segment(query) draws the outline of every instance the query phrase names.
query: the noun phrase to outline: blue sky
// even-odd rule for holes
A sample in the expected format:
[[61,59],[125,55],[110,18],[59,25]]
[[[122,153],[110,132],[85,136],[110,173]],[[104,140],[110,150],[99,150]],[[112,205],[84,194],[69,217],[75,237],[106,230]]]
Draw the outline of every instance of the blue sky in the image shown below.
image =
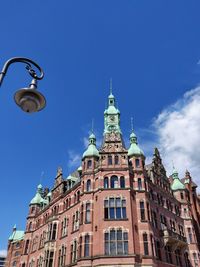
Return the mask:
[[1,26],[0,61],[1,67],[7,59],[16,56],[29,57],[41,65],[45,72],[45,78],[39,84],[39,89],[47,98],[47,108],[41,112],[29,115],[22,112],[13,102],[13,94],[18,88],[27,86],[31,79],[21,63],[11,66],[0,91],[0,117],[1,125],[0,142],[1,208],[0,233],[0,250],[6,249],[8,237],[12,230],[12,226],[16,223],[19,229],[24,229],[29,202],[34,195],[37,185],[41,179],[44,186],[52,186],[57,167],[61,165],[65,175],[79,165],[80,156],[85,148],[85,140],[91,127],[91,120],[95,119],[95,131],[99,141],[102,137],[103,127],[103,113],[109,90],[109,78],[113,78],[113,92],[116,97],[121,114],[121,122],[124,137],[127,141],[130,131],[130,116],[134,117],[134,128],[139,138],[139,142],[149,160],[155,145],[160,148],[166,164],[169,168],[172,159],[182,175],[186,167],[191,170],[197,182],[199,155],[199,130],[200,90],[198,86],[200,79],[200,38],[199,15],[200,1],[138,0],[100,0],[65,0],[55,1],[51,0],[19,1],[9,0],[1,2]]

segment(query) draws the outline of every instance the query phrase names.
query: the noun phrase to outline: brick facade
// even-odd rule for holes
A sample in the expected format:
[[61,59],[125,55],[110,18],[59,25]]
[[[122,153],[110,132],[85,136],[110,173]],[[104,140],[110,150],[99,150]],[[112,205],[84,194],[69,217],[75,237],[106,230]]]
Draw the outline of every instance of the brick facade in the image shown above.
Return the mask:
[[[59,167],[55,180],[54,185],[50,191],[44,190],[39,186],[36,196],[30,205],[24,238],[20,241],[21,251],[16,260],[14,253],[17,243],[10,239],[8,248],[7,267],[15,266],[12,262],[16,261],[16,266],[25,267],[78,266],[112,267],[153,266],[163,267],[176,266],[200,266],[200,199],[196,192],[196,186],[187,170],[185,177],[180,182],[185,188],[172,190],[171,186],[174,181],[173,176],[167,177],[158,149],[154,150],[152,164],[145,165],[145,156],[138,152],[130,156],[124,144],[119,125],[119,112],[114,105],[114,97],[111,93],[109,97],[109,106],[111,106],[104,115],[105,120],[104,139],[101,147],[98,152],[94,151],[95,137],[90,138],[91,146],[83,158],[81,166],[67,178],[63,177],[62,171]],[[137,138],[132,135],[135,142],[133,146],[137,145]]]

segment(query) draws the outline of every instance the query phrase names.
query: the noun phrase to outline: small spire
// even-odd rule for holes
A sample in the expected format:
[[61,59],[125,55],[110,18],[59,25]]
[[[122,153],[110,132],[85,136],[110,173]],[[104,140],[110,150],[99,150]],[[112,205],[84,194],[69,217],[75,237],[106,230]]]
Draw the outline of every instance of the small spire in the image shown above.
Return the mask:
[[112,78],[110,78],[110,95],[112,95],[113,86],[112,82]]
[[131,117],[131,132],[133,132],[134,131],[133,126],[133,117]]
[[91,128],[91,132],[93,135],[94,131],[94,119],[92,119]]
[[17,228],[16,223],[13,227],[13,232],[16,231]]
[[44,176],[44,171],[42,171],[41,174],[39,183],[42,184]]

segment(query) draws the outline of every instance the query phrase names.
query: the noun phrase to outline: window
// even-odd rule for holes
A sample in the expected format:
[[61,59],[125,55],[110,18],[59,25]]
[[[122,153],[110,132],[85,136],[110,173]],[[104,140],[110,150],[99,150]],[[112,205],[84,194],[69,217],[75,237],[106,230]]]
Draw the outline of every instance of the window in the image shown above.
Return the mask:
[[68,219],[65,217],[62,222],[61,225],[61,237],[66,236],[68,232],[67,233],[68,223]]
[[140,161],[141,160],[137,159],[135,161],[136,168],[139,168],[140,166]]
[[[43,257],[41,255],[37,261],[37,267],[42,267],[43,265]],[[23,267],[23,266],[22,265],[22,267]]]
[[40,236],[40,240],[39,247],[40,248],[44,247],[45,237],[46,237],[46,233],[44,230],[43,232]]
[[125,188],[125,179],[122,175],[122,177],[120,177],[120,188]]
[[37,236],[33,238],[32,247],[32,252],[35,251],[36,251],[37,247],[38,240],[38,236]]
[[82,256],[82,245],[83,237],[81,236],[79,240],[79,258],[83,257]]
[[115,165],[118,165],[119,163],[119,158],[116,154],[115,156]]
[[184,196],[182,192],[180,194],[182,201],[184,198]]
[[155,211],[153,211],[152,214],[152,222],[154,227],[157,228],[158,227],[157,222],[157,215]]
[[77,260],[77,240],[74,240],[72,245],[71,246],[71,263],[75,263]]
[[57,225],[55,222],[53,225],[53,226],[52,240],[55,240],[56,239],[56,235]]
[[200,266],[198,264],[197,253],[194,252],[193,254],[194,266],[196,267]]
[[17,262],[15,260],[12,264],[12,267],[16,267],[17,266]]
[[73,216],[72,223],[72,227],[73,231],[75,231],[79,229],[79,211],[76,211],[74,215]]
[[104,188],[107,188],[105,189],[109,188],[109,182],[108,177],[105,177],[104,180]]
[[108,165],[112,165],[112,156],[108,156]]
[[87,192],[91,191],[91,180],[87,180],[86,189]]
[[48,239],[49,241],[57,239],[56,238],[57,224],[55,223],[52,224],[51,222],[48,226],[48,234],[47,232]]
[[29,244],[29,240],[26,240],[25,247],[24,254],[28,254]]
[[138,178],[138,190],[142,190],[142,182],[141,178]]
[[167,245],[166,247],[165,245],[165,250],[166,262],[171,263],[172,265],[173,261],[172,263],[172,257],[171,252],[172,254],[171,249],[171,247]]
[[120,229],[117,230],[113,229],[109,231],[111,232],[107,232],[104,234],[105,244],[105,255],[127,255],[128,253],[128,234],[125,230],[124,232]]
[[85,221],[86,223],[90,223],[91,221],[91,220],[90,216],[91,218],[90,213],[90,203],[86,203],[86,214]]
[[63,244],[60,250],[59,249],[58,263],[58,267],[60,267],[65,266],[66,252],[66,248]]
[[31,231],[32,229],[32,222],[29,223],[28,231]]
[[182,266],[181,258],[181,254],[180,249],[176,249],[175,251],[176,265],[177,266]]
[[193,238],[191,228],[188,228],[188,242],[189,244],[193,242]]
[[144,251],[144,255],[149,255],[148,242],[148,237],[146,233],[143,234],[143,239]]
[[93,161],[89,160],[87,162],[87,168],[92,168],[92,162]]
[[141,221],[145,221],[145,212],[144,201],[140,201],[140,213]]
[[83,219],[84,213],[83,215],[84,211],[84,207],[82,203],[80,213],[80,224],[83,224]]
[[191,265],[188,257],[188,253],[186,251],[184,254],[184,259],[185,265],[186,267],[190,267]]
[[162,260],[161,253],[161,248],[160,243],[157,239],[155,242],[155,247],[156,257],[161,261]]
[[104,200],[104,218],[107,219],[111,219],[115,220],[120,219],[125,219],[126,217],[126,200],[124,199],[119,198],[121,197],[113,198],[111,196],[111,198]]
[[47,267],[53,267],[53,260],[54,252],[52,251],[47,250],[46,252],[45,250],[45,257],[44,264],[45,262],[44,266]]
[[152,234],[150,236],[151,246],[152,254],[154,258],[154,244],[153,235]]
[[112,176],[111,179],[111,188],[118,188],[118,177],[116,176]]
[[84,257],[88,257],[89,255],[89,247],[90,237],[87,233],[87,235],[85,235],[85,239],[84,250]]

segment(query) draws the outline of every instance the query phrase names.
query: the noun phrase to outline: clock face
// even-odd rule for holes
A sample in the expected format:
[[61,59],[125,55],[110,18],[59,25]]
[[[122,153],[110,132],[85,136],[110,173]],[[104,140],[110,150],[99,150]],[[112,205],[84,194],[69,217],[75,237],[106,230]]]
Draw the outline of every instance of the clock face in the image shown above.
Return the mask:
[[114,122],[115,120],[115,116],[111,115],[109,118],[111,122]]

